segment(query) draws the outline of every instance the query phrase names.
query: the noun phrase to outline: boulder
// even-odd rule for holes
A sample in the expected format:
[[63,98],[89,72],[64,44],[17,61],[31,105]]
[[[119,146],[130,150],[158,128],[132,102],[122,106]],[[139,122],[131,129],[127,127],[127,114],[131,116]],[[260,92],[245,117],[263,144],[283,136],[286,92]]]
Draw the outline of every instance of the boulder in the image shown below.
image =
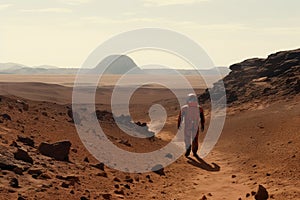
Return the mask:
[[21,148],[18,148],[17,152],[14,153],[14,158],[18,160],[21,160],[28,163],[33,164],[33,159],[31,158],[26,150]]
[[266,189],[267,188],[263,188],[265,187],[261,185],[260,184],[257,192],[255,196],[255,199],[258,200],[267,200],[269,197],[269,195]]
[[54,158],[55,160],[62,161],[69,161],[69,153],[71,145],[71,142],[69,141],[62,141],[58,142],[51,144],[44,142],[39,145],[38,150],[41,154],[46,156]]

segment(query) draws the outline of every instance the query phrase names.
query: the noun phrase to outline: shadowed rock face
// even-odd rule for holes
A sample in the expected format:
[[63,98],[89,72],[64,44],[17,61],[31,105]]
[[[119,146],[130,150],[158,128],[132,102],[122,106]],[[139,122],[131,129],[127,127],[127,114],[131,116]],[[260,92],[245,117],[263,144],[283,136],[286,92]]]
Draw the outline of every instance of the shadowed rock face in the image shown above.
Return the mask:
[[[299,94],[300,90],[300,49],[289,51],[284,51],[272,54],[265,59],[255,58],[246,60],[240,63],[234,64],[230,66],[231,72],[223,80],[226,92],[227,103],[231,106],[255,100],[260,100],[271,101],[274,99],[278,99]],[[213,94],[214,98],[213,100],[218,101],[223,98],[225,98],[221,92],[222,81],[214,83],[213,87],[207,90],[199,96],[199,101],[204,104],[210,100],[210,94]]]
[[69,161],[69,156],[68,158],[70,148],[71,146],[71,142],[67,141],[60,141],[62,142],[57,142],[52,144],[46,143],[44,142],[39,145],[38,149],[40,153],[46,156],[51,157],[57,160],[62,161]]

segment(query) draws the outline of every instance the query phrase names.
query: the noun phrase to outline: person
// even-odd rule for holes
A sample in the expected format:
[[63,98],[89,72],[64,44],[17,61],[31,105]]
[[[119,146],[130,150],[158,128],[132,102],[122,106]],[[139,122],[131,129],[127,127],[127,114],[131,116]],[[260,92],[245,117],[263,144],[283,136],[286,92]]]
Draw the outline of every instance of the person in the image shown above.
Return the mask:
[[192,149],[192,151],[194,156],[197,156],[198,146],[199,128],[199,124],[201,124],[201,129],[202,133],[204,130],[204,126],[205,120],[203,110],[201,106],[199,106],[197,96],[194,94],[189,94],[187,98],[187,104],[182,107],[179,114],[178,119],[178,129],[180,129],[182,121],[184,120],[184,140],[186,151],[185,155],[187,158],[190,154]]

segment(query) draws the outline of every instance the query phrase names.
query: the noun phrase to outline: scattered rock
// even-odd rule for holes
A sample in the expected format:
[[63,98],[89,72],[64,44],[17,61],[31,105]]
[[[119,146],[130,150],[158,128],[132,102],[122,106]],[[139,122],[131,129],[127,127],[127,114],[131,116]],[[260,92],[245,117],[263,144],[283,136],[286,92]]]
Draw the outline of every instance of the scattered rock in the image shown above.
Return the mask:
[[266,189],[267,188],[265,188],[261,185],[260,184],[257,192],[255,196],[255,199],[258,200],[267,200],[269,197],[269,195]]
[[12,178],[9,183],[11,187],[15,188],[19,188],[19,183],[17,178]]
[[31,138],[19,136],[18,134],[17,139],[17,141],[21,142],[26,145],[33,147],[34,147],[35,143],[34,142]]
[[96,174],[98,176],[99,176],[107,178],[108,176],[106,172],[101,172]]
[[18,148],[17,152],[14,153],[14,158],[18,160],[21,160],[28,163],[33,164],[33,159],[31,158],[26,150],[21,148]]
[[101,170],[104,171],[104,165],[105,167],[104,163],[100,163],[93,165],[89,165],[93,167]]
[[115,190],[114,193],[120,195],[125,195],[125,194],[124,190],[120,189],[122,190]]
[[151,169],[154,173],[161,175],[159,176],[165,176],[165,174],[163,166],[160,164],[156,165]]
[[102,194],[102,197],[106,200],[110,200],[112,197],[112,195],[108,193],[104,194]]
[[46,143],[44,142],[39,145],[38,149],[41,154],[46,156],[54,158],[55,160],[62,161],[69,161],[69,151],[71,146],[71,142],[69,141],[60,141],[62,142],[57,142],[52,144]]
[[4,120],[8,120],[11,121],[12,119],[10,115],[6,114],[1,114],[3,115],[0,115]]
[[168,155],[167,153],[165,157],[169,158],[170,159],[174,158],[172,157],[174,156],[170,153],[168,153]]
[[43,173],[41,169],[30,169],[29,171],[28,169],[28,174],[32,175],[33,178],[37,178],[39,176]]
[[207,197],[205,195],[199,200],[207,200]]
[[141,127],[146,127],[147,125],[147,123],[142,123],[139,121],[135,123],[137,125]]
[[116,177],[112,180],[116,182],[120,182],[122,181],[118,178]]
[[86,157],[84,158],[84,162],[90,163],[89,162],[89,161],[88,157]]
[[236,175],[232,175],[232,178],[236,178]]

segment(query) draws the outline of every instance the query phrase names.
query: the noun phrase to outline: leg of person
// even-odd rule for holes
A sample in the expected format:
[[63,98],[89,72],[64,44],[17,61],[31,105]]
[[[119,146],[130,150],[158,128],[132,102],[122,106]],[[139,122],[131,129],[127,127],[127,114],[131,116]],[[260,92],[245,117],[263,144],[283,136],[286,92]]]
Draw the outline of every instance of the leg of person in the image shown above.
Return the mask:
[[[198,147],[199,143],[198,142],[199,134],[199,130],[198,128],[195,136],[193,139],[192,146],[192,151],[194,156],[197,155]],[[193,136],[195,134],[194,132]]]
[[191,132],[189,130],[185,129],[184,138],[185,145],[186,151],[185,155],[187,158],[190,154],[191,150]]

